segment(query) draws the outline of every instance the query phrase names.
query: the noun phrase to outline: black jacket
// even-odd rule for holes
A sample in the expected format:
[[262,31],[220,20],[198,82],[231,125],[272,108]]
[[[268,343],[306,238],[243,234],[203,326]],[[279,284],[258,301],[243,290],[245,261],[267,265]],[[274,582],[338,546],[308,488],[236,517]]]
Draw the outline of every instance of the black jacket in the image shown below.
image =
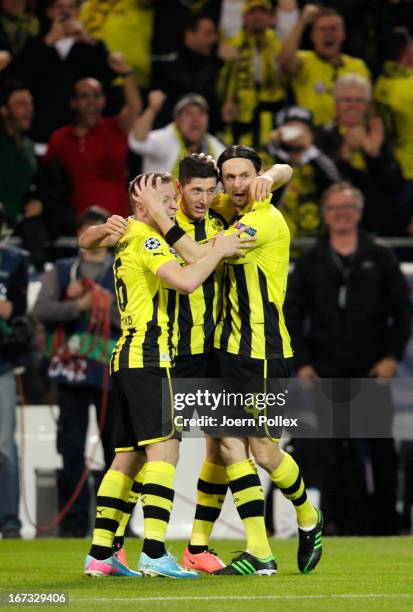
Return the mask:
[[[391,250],[373,241],[367,234],[360,232],[359,245],[350,266],[347,282],[330,248],[328,238],[321,238],[316,245],[301,256],[297,261],[288,283],[285,307],[287,326],[292,336],[296,368],[310,363],[322,377],[346,376],[366,377],[372,366],[382,357],[391,356],[401,359],[410,335],[411,321],[411,307],[408,285]],[[346,307],[339,306],[340,288],[346,286]]]

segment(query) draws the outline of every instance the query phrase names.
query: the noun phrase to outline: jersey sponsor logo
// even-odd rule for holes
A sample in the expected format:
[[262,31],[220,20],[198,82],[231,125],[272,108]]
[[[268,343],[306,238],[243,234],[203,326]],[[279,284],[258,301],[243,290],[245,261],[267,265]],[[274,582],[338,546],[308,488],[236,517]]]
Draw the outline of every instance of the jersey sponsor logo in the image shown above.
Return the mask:
[[235,226],[236,229],[241,230],[250,236],[255,236],[257,232],[257,230],[242,223],[237,223]]
[[144,245],[145,249],[149,251],[153,251],[155,250],[161,246],[161,244],[160,240],[154,237],[149,237],[151,238],[146,239]]

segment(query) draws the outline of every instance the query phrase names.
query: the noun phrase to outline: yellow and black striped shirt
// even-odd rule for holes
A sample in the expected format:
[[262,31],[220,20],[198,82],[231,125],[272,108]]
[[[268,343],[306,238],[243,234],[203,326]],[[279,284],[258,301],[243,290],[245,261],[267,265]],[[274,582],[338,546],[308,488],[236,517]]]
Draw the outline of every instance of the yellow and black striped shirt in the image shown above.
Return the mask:
[[[222,306],[222,293],[223,265],[219,265],[214,272],[201,286],[189,295],[179,295],[178,326],[179,339],[177,349],[177,355],[189,355],[202,354],[210,351],[212,347],[215,327],[220,317]],[[211,238],[227,227],[225,220],[213,210],[209,210],[203,220],[194,222],[188,218],[180,207],[176,216],[176,222],[193,240],[200,242]]]
[[246,226],[246,233],[256,237],[256,242],[253,248],[247,251],[245,257],[226,261],[225,268],[223,309],[221,318],[216,328],[214,342],[215,348],[230,353],[260,359],[291,357],[293,353],[283,314],[283,306],[286,289],[289,265],[290,233],[281,212],[272,206],[269,199],[264,202],[255,201],[245,207],[228,231],[234,231]]
[[147,366],[170,367],[173,359],[177,339],[175,322],[177,308],[176,291],[163,286],[162,281],[156,275],[157,270],[165,263],[176,259],[162,235],[151,227],[133,218],[128,218],[128,232],[117,243],[115,252],[114,267],[115,286],[120,313],[122,334],[113,351],[111,361],[111,373],[124,368],[141,368]]

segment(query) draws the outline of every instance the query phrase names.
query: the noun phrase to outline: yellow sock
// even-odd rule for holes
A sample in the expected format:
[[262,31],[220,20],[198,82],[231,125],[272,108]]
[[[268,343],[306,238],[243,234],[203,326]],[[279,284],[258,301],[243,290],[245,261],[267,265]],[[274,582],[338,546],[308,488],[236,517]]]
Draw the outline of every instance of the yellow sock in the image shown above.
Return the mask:
[[102,481],[97,494],[97,504],[95,526],[93,533],[92,545],[102,546],[111,548],[122,514],[127,511],[127,503],[133,480],[121,472],[109,469]]
[[316,511],[308,499],[303,479],[302,479],[299,468],[292,456],[283,451],[284,457],[280,465],[270,475],[271,479],[280,489],[284,496],[294,504],[296,510],[298,523],[300,527],[306,528],[310,528],[315,526],[318,520],[318,516]]
[[215,522],[218,518],[223,504],[228,486],[228,479],[225,466],[215,464],[205,460],[203,464],[197,486],[197,503],[195,517],[190,540],[190,544],[194,546],[207,546]]
[[264,519],[264,496],[262,487],[257,473],[252,466],[249,459],[226,467],[229,481],[229,486],[232,492],[237,509],[245,529],[247,540],[247,548],[248,552],[257,557],[263,559],[267,558],[272,554],[267,537]]
[[125,533],[125,531],[131,516],[141,494],[144,474],[145,464],[138,473],[133,482],[129,495],[127,506],[127,510],[123,513],[117,530],[115,536],[123,538]]
[[169,521],[174,497],[174,484],[175,468],[172,464],[161,461],[151,461],[146,464],[144,475],[141,498],[144,517],[144,538],[164,542]]

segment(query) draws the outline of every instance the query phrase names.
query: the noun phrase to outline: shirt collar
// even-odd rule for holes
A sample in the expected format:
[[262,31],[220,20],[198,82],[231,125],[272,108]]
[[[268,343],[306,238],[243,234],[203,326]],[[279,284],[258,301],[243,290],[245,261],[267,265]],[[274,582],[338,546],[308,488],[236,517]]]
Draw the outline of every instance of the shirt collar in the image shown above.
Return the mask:
[[241,217],[250,212],[264,209],[271,205],[270,203],[271,201],[271,196],[270,196],[265,200],[264,201],[258,200],[254,200],[246,205],[246,206],[239,211],[237,212],[236,217],[237,218]]

